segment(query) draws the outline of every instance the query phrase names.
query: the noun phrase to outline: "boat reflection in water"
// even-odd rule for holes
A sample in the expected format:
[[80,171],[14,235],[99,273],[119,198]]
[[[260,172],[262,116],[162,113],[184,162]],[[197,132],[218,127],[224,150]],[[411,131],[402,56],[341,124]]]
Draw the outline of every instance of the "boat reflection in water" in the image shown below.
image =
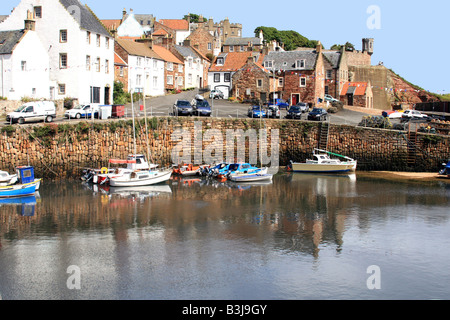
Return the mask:
[[9,207],[16,207],[16,212],[20,215],[26,217],[31,217],[35,215],[36,205],[40,199],[40,195],[38,191],[34,194],[29,196],[24,197],[12,198],[0,198],[0,207],[8,206]]

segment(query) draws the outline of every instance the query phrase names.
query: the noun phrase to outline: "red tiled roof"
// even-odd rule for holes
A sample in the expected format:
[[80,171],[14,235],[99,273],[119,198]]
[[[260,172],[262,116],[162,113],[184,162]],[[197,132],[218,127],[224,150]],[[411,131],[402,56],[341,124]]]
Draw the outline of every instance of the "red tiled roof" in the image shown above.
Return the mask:
[[165,48],[161,46],[155,45],[152,46],[154,52],[166,62],[171,62],[179,64],[183,64],[183,62],[178,59],[175,55]]
[[[252,52],[248,51],[249,52],[235,52],[227,53],[225,59],[224,65],[217,65],[217,57],[213,64],[210,68],[210,71],[214,71],[218,72],[220,71],[224,72],[229,71],[236,71],[243,67],[247,62],[249,57],[252,56]],[[262,67],[259,62],[263,60],[261,59],[262,58],[258,59],[257,64],[261,67]]]
[[187,20],[181,19],[160,19],[159,22],[160,23],[163,25],[168,27],[174,30],[189,30],[189,24]]
[[106,20],[101,20],[101,21],[105,27],[109,30],[117,30],[117,28],[121,25],[122,21],[121,19],[110,19]]
[[114,53],[114,64],[117,65],[121,65],[125,66],[128,64],[116,53]]
[[164,36],[170,34],[167,31],[162,28],[159,29],[152,33],[153,36],[160,36],[160,35]]
[[361,95],[361,96],[366,94],[366,90],[368,85],[366,82],[348,82],[344,84],[344,85],[341,92],[341,95],[346,95],[349,89],[353,87],[354,89],[353,95]]

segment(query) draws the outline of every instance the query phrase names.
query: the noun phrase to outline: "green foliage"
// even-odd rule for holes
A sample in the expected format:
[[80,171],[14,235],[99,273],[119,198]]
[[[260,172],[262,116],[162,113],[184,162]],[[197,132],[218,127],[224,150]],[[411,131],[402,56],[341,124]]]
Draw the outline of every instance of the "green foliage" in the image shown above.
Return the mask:
[[192,13],[188,14],[190,15],[185,15],[184,14],[183,19],[189,21],[189,18],[191,23],[205,22],[207,21],[206,18],[203,17],[202,21],[200,21],[200,15]]
[[330,50],[333,50],[340,51],[344,46],[346,51],[351,51],[355,50],[355,48],[353,44],[349,42],[347,42],[343,45],[338,44],[334,44],[333,46],[331,46]]
[[123,87],[124,89],[124,85],[123,83],[119,81],[115,81],[114,83],[113,94],[113,98],[114,104],[122,105],[128,103],[130,99],[130,94],[126,92],[124,92]]
[[297,32],[292,30],[283,31],[283,30],[280,31],[273,27],[260,26],[254,30],[255,36],[259,36],[259,32],[262,31],[266,41],[270,41],[275,40],[280,43],[284,45],[284,49],[288,51],[294,50],[299,47],[315,48],[319,42],[315,40],[310,40]]
[[9,137],[14,133],[16,132],[16,127],[9,125],[7,125],[3,127],[2,126],[1,131],[2,133],[6,133]]

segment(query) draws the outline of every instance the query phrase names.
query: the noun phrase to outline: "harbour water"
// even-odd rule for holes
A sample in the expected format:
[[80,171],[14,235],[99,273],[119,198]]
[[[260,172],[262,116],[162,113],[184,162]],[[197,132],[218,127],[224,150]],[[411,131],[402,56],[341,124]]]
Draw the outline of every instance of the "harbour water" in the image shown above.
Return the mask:
[[381,179],[363,174],[334,176],[282,173],[275,176],[272,184],[253,184],[241,185],[196,178],[170,181],[167,185],[144,188],[139,190],[96,187],[78,182],[44,182],[37,197],[16,202],[0,203],[0,295],[3,300],[28,299],[50,300],[69,299],[221,300],[398,299],[448,299],[450,295],[450,184],[438,181],[430,183]]

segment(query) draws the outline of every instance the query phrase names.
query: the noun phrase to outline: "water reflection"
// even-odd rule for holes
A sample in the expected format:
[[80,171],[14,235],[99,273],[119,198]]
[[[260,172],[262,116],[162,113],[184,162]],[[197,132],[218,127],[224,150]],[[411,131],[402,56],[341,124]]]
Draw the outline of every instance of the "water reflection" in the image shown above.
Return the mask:
[[[108,283],[101,291],[104,297],[124,297],[189,298],[188,290],[195,297],[218,298],[295,298],[324,286],[315,282],[306,290],[298,291],[289,283],[296,280],[309,281],[290,269],[293,265],[306,272],[310,268],[320,274],[324,283],[335,281],[322,268],[331,268],[346,275],[351,268],[360,267],[364,276],[368,257],[386,260],[386,252],[395,252],[401,261],[417,261],[417,255],[435,254],[437,265],[448,265],[450,258],[440,255],[437,244],[448,245],[450,189],[440,184],[427,185],[374,179],[353,175],[328,176],[322,175],[283,173],[274,177],[273,182],[240,184],[232,182],[195,178],[172,179],[168,184],[138,188],[113,188],[76,182],[46,183],[41,188],[41,200],[30,201],[35,209],[32,215],[19,215],[16,209],[30,204],[0,205],[0,245],[10,250],[0,250],[0,266],[5,270],[14,270],[17,264],[34,263],[34,255],[24,256],[22,242],[31,248],[40,248],[41,258],[54,262],[54,267],[63,270],[70,264],[81,264],[92,273],[92,281],[105,278]],[[238,293],[231,294],[220,288],[215,296],[208,288],[222,287]],[[280,288],[276,289],[268,277],[261,278],[267,271]],[[260,286],[269,286],[274,293],[270,294]],[[151,294],[145,289],[146,284],[154,289]],[[361,291],[354,291],[354,297],[360,297]],[[398,272],[395,260],[391,268]],[[405,246],[403,240],[414,238]],[[349,281],[349,291],[355,284]],[[63,289],[57,295],[68,294]],[[101,270],[107,275],[98,276]],[[46,275],[49,282],[52,276]]]

